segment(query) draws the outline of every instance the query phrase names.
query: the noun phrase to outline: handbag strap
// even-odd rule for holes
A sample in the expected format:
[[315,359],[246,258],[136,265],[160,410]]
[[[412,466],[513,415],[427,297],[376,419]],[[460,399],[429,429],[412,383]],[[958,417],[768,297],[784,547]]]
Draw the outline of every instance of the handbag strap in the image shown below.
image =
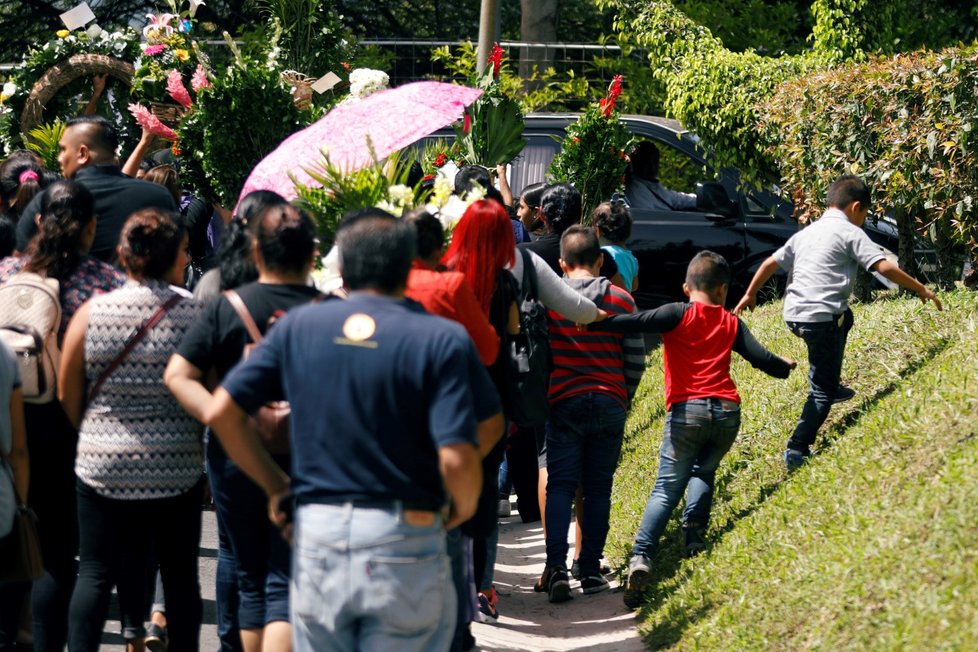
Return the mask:
[[140,328],[127,342],[123,349],[102,372],[90,390],[88,398],[88,403],[92,402],[109,376],[113,373],[134,348],[165,315],[169,310],[183,299],[181,295],[175,294],[166,301],[144,322]]
[[224,290],[223,294],[237,314],[244,325],[252,341],[256,344],[262,343],[263,337],[254,320],[239,294],[234,289]]

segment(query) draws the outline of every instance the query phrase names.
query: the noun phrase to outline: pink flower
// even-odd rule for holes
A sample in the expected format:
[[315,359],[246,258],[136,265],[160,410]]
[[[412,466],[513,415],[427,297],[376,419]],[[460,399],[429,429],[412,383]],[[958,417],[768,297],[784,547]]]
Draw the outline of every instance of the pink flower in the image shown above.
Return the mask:
[[487,64],[492,64],[493,68],[493,76],[498,78],[504,52],[497,42],[494,45],[492,51],[487,60]]
[[170,70],[167,76],[167,89],[171,97],[180,104],[186,108],[190,108],[193,103],[188,91],[183,84],[182,75],[176,70]]
[[467,110],[464,114],[463,127],[463,133],[467,134],[471,130],[471,126],[472,120],[470,115]]
[[205,71],[202,66],[198,65],[191,79],[191,87],[195,92],[199,93],[202,89],[211,87],[211,83]]
[[154,44],[146,47],[143,51],[145,55],[150,56],[156,56],[160,54],[165,51],[166,47],[162,44]]
[[144,106],[137,103],[128,105],[129,110],[140,126],[152,134],[174,142],[178,139],[177,133],[172,129],[164,124]]
[[149,39],[156,38],[161,38],[171,35],[174,31],[171,23],[177,16],[167,13],[158,16],[151,14],[146,14],[150,22],[143,28],[144,36]]

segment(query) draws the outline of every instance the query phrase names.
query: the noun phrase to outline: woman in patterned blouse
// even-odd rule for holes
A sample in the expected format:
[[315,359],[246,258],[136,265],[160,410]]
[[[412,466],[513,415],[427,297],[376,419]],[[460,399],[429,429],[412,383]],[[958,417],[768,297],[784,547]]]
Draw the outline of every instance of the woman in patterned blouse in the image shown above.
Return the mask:
[[[77,310],[66,333],[59,376],[59,397],[70,420],[80,428],[75,470],[80,542],[79,576],[70,602],[69,649],[84,652],[99,649],[112,586],[117,586],[126,640],[136,643],[142,637],[148,573],[156,551],[166,599],[171,650],[198,650],[202,611],[197,560],[201,524],[202,480],[202,454],[199,424],[181,408],[163,383],[163,369],[191,324],[200,316],[200,306],[171,286],[180,284],[188,261],[186,232],[175,216],[157,209],[146,209],[132,214],[123,228],[117,254],[130,279],[123,287],[92,299]],[[127,351],[127,343],[141,330],[145,335]]]
[[[78,529],[75,498],[74,464],[78,434],[55,399],[46,404],[25,403],[25,415],[30,463],[29,503],[39,517],[38,526],[45,573],[33,584],[32,599],[34,649],[39,651],[64,650],[67,638],[68,605],[76,577],[75,558],[78,552]],[[59,333],[59,343],[63,338],[68,322],[79,306],[93,296],[123,286],[125,275],[111,266],[87,255],[95,230],[94,200],[90,192],[74,181],[59,181],[47,188],[42,194],[39,233],[31,242],[21,258],[9,257],[0,261],[0,284],[18,272],[27,271],[58,280],[62,317]],[[30,586],[17,587],[4,585],[0,593],[17,592],[25,597]]]

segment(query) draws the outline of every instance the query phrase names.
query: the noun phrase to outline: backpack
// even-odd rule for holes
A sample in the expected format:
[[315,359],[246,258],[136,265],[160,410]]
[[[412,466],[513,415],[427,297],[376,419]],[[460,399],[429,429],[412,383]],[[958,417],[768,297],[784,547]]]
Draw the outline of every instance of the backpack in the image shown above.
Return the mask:
[[509,378],[508,387],[510,411],[509,418],[520,426],[543,426],[549,415],[549,391],[550,377],[553,367],[549,336],[547,309],[539,300],[539,291],[537,275],[529,253],[519,248],[523,261],[523,277],[517,303],[520,321],[520,334],[509,337]]
[[50,402],[56,398],[56,380],[61,354],[57,339],[61,318],[58,280],[27,272],[19,272],[9,278],[7,282],[0,286],[0,338],[16,353],[22,384],[23,397],[26,402],[40,404]]

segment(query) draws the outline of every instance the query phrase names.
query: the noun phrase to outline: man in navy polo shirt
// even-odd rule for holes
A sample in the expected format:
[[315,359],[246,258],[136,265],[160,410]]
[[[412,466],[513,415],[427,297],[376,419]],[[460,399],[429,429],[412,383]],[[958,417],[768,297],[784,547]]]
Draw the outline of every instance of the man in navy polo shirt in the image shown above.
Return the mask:
[[[281,501],[291,492],[297,506],[291,602],[294,648],[298,651],[375,649],[448,650],[454,629],[456,611],[443,530],[473,516],[481,487],[479,445],[502,435],[499,400],[466,332],[460,325],[429,314],[402,296],[416,246],[413,226],[391,218],[367,217],[341,229],[338,240],[341,269],[350,299],[299,307],[277,323],[250,358],[229,373],[216,393],[207,418],[231,458],[268,493],[272,520],[284,525]],[[291,402],[292,483],[273,462],[249,427],[246,414],[281,396]]]

